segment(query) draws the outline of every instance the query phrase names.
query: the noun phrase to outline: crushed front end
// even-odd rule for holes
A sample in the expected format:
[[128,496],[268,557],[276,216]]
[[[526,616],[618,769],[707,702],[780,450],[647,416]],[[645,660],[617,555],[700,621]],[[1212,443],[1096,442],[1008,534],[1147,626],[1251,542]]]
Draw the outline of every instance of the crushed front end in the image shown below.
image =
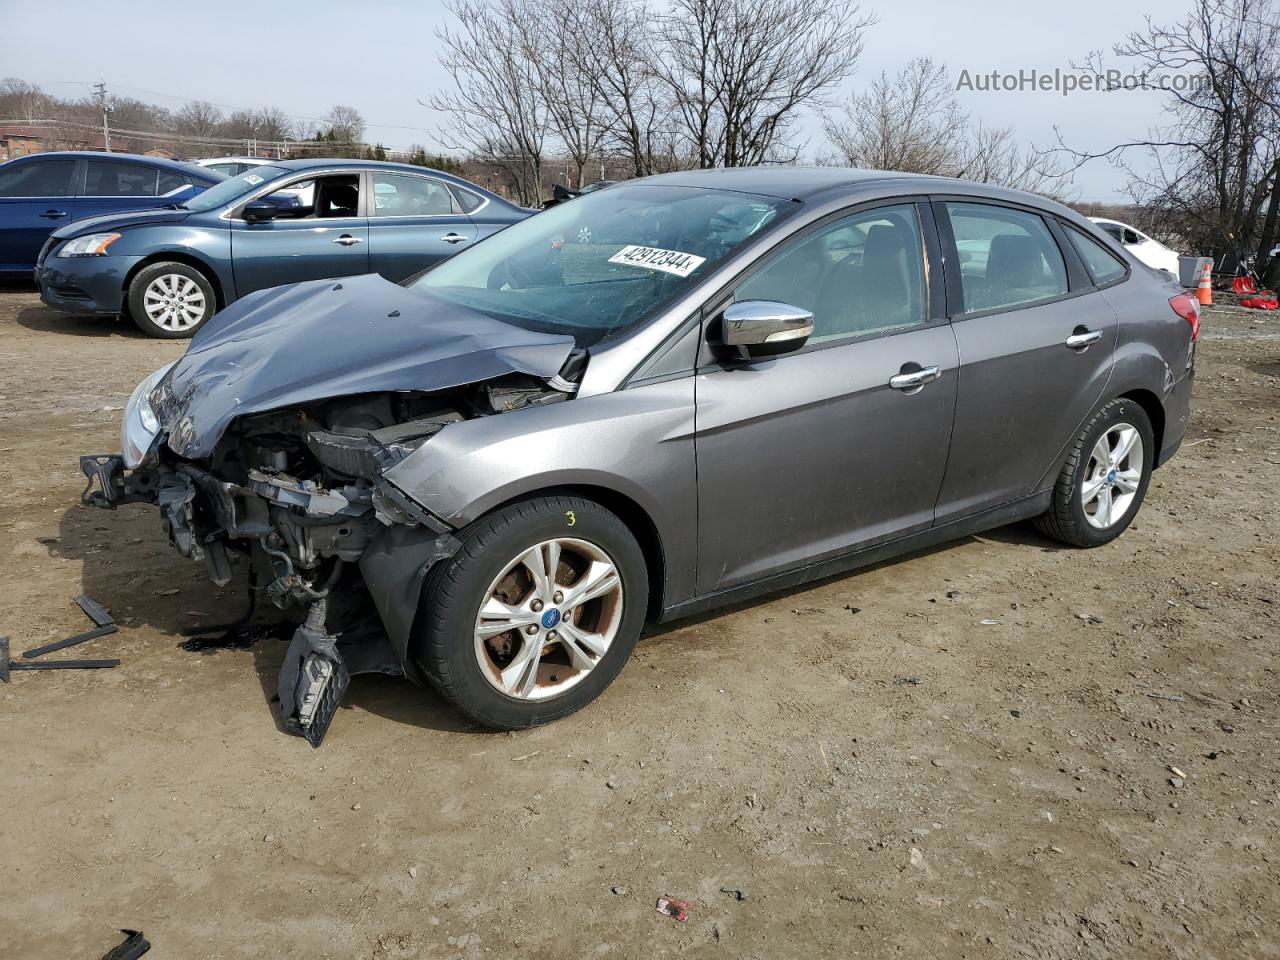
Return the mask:
[[[506,327],[475,315],[438,320],[427,328],[409,313],[406,291],[375,277],[281,288],[228,309],[194,340],[186,356],[141,382],[124,410],[120,454],[86,456],[79,459],[88,483],[82,502],[111,509],[130,503],[155,504],[171,544],[182,555],[204,564],[213,583],[227,585],[237,564],[247,567],[250,588],[299,620],[279,678],[280,709],[285,728],[319,745],[352,674],[378,672],[423,680],[410,658],[410,637],[423,582],[432,564],[455,553],[454,529],[392,484],[384,474],[454,423],[568,399],[574,391],[570,378],[583,359],[570,353],[573,342]],[[335,299],[338,307],[354,298],[365,313],[379,298],[402,305],[385,315],[379,343],[353,339],[349,330],[325,340],[325,319],[332,327],[346,314],[327,300],[345,285],[357,289]],[[293,300],[320,308],[286,326],[272,326]],[[275,298],[271,318],[253,326],[246,322]]]

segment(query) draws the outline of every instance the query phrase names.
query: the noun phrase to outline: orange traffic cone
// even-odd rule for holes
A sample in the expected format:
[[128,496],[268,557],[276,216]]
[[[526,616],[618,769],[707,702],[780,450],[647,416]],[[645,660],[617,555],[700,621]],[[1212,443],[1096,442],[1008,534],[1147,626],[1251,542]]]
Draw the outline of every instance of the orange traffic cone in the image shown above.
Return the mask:
[[1211,279],[1211,266],[1206,262],[1203,267],[1196,293],[1196,299],[1203,306],[1212,305],[1213,301]]

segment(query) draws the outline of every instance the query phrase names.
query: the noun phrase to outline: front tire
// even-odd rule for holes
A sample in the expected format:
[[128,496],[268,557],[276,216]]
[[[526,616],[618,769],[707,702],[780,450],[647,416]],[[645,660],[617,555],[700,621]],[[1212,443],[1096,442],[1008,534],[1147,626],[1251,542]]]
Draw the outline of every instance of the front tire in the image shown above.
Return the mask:
[[470,527],[454,557],[435,566],[424,587],[415,659],[435,687],[464,713],[485,726],[506,730],[527,728],[566,716],[594,700],[621,671],[642,630],[648,596],[648,574],[643,553],[633,534],[617,516],[591,500],[560,496],[534,499],[504,507]]
[[1144,409],[1132,400],[1117,398],[1103,405],[1086,424],[1074,442],[1054,488],[1050,509],[1035,521],[1038,529],[1047,536],[1075,547],[1095,547],[1111,542],[1126,529],[1136,515],[1148,488],[1156,454],[1152,426]]
[[198,269],[181,262],[158,262],[141,269],[130,282],[127,298],[130,316],[138,327],[149,336],[166,339],[182,339],[191,337],[216,311],[215,291],[208,278]]

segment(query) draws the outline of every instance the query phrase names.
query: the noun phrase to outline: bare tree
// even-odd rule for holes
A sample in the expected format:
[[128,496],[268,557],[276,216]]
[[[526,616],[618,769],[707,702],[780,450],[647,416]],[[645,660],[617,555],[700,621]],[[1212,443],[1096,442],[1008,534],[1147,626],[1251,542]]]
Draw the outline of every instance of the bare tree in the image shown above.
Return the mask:
[[661,87],[655,67],[659,54],[654,48],[653,15],[644,0],[582,0],[578,7],[579,44],[574,51],[585,60],[581,72],[595,85],[607,131],[606,140],[613,152],[625,158],[633,174],[638,177],[669,170],[680,164],[676,156],[676,119],[671,99]]
[[964,111],[956,98],[946,65],[925,57],[913,60],[893,79],[882,73],[866,91],[850,96],[840,112],[828,115],[823,128],[841,163],[855,166],[961,178],[1047,194],[1058,193],[1065,183],[1061,166],[1030,146],[1019,146],[1012,129],[987,127]]
[[174,113],[174,121],[177,132],[199,137],[212,137],[217,133],[224,119],[222,110],[210,103],[198,99],[187,103]]
[[449,116],[439,136],[450,148],[464,150],[473,158],[499,169],[507,176],[520,202],[531,205],[541,202],[544,151],[551,124],[542,76],[532,57],[528,37],[538,36],[545,10],[529,0],[452,0],[446,5],[458,24],[455,28],[444,27],[436,32],[443,47],[440,60],[453,82],[453,89],[433,95],[426,103]]
[[329,110],[324,119],[328,127],[328,132],[335,141],[353,144],[357,144],[362,142],[365,130],[365,120],[359,111],[352,107],[343,105],[336,105]]
[[957,164],[957,136],[966,133],[968,120],[955,98],[946,67],[927,58],[913,59],[892,81],[884,72],[863,92],[850,95],[841,112],[829,114],[824,124],[825,133],[842,162],[850,166],[919,173],[950,175]]
[[[1059,149],[1079,165],[1100,158],[1108,159],[1128,175],[1132,199],[1153,209],[1166,232],[1178,231],[1200,251],[1256,256],[1261,265],[1280,237],[1280,4],[1273,0],[1196,0],[1192,11],[1168,27],[1151,21],[1113,47],[1113,54],[1135,63],[1134,74],[1191,78],[1192,84],[1163,83],[1165,121],[1144,135],[1096,153],[1070,148],[1059,138]],[[1092,54],[1086,64],[1105,79],[1101,54]],[[1280,261],[1274,261],[1268,283],[1280,284]]]
[[291,118],[278,107],[267,107],[255,111],[254,123],[255,135],[258,139],[273,142],[280,142],[288,138],[296,136],[295,126]]
[[27,122],[49,118],[52,99],[37,86],[17,78],[10,77],[0,80],[0,117]]
[[682,120],[682,132],[701,167],[746,165],[794,158],[799,152],[788,144],[788,134],[801,109],[823,106],[830,91],[852,73],[860,55],[866,30],[876,21],[850,0],[672,0],[669,9],[657,17],[659,51],[653,68],[673,96]]

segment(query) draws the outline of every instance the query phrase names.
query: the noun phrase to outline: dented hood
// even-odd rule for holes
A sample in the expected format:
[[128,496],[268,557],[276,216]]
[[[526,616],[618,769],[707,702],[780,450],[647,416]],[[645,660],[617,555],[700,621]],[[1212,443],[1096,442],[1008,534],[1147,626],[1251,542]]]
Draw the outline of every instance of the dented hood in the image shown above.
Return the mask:
[[574,338],[526,330],[418,291],[412,291],[374,275],[281,286],[248,295],[214,316],[194,337],[188,350],[161,382],[152,401],[173,451],[192,460],[209,455],[228,426],[237,417],[335,397],[386,391],[435,391],[519,373],[548,379],[558,373],[574,346]]

